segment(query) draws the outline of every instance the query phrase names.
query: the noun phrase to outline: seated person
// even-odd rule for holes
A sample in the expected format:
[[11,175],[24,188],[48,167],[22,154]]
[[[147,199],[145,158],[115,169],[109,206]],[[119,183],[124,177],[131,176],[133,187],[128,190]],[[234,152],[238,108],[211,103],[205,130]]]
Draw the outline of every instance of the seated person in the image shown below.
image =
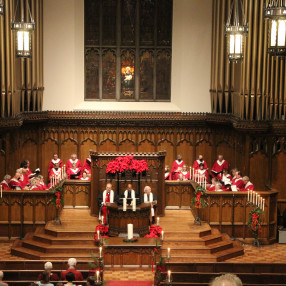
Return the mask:
[[82,174],[81,178],[79,179],[85,181],[90,181],[91,179],[92,178],[88,177],[87,173],[84,171]]
[[49,175],[53,167],[54,169],[55,167],[55,165],[58,164],[59,168],[62,168],[63,166],[62,160],[59,158],[57,153],[55,153],[54,152],[53,157],[49,163],[48,169],[48,173]]
[[64,271],[62,271],[61,276],[61,280],[67,280],[67,277],[66,277],[68,273],[73,273],[75,281],[83,281],[83,277],[81,272],[76,270],[76,268],[77,260],[74,258],[70,258],[68,261],[68,270]]
[[230,187],[232,183],[232,178],[230,174],[228,174],[228,170],[227,169],[223,169],[223,172],[221,181],[223,185],[224,185],[226,189],[230,190]]
[[[45,271],[49,273],[50,282],[51,281],[59,281],[59,278],[57,274],[56,273],[52,273],[53,266],[51,262],[46,262],[44,265],[44,267]],[[42,280],[42,273],[38,276],[38,280]]]
[[60,168],[59,163],[55,163],[54,167],[50,170],[49,176],[49,180],[52,180],[50,179],[55,178],[56,180],[60,180],[61,178],[62,169]]
[[21,177],[20,170],[21,169],[17,169],[15,174],[13,178],[10,181],[10,185],[11,189],[16,190],[22,190],[22,186],[20,180],[20,175]]
[[180,173],[179,172],[177,181],[184,181],[184,177],[182,173]]
[[227,161],[223,159],[223,155],[219,155],[218,158],[218,159],[213,165],[211,172],[213,177],[217,177],[220,181],[222,177],[223,168],[224,169],[228,169],[229,167],[228,163]]
[[239,277],[233,274],[228,273],[220,276],[218,276],[210,282],[209,286],[241,286],[243,285],[242,282]]
[[118,203],[118,197],[116,193],[112,190],[112,185],[111,183],[107,183],[106,188],[106,190],[105,190],[99,194],[98,199],[98,204],[101,209],[101,214],[99,215],[104,217],[104,222],[102,223],[106,224],[107,219],[106,221],[107,210],[106,206],[110,204],[111,203]]
[[36,285],[43,286],[55,286],[51,283],[50,282],[50,273],[47,271],[43,271],[41,275],[41,277],[40,281],[35,283]]
[[201,163],[199,166],[199,170],[198,168],[195,173],[196,178],[197,176],[196,181],[204,181],[204,179],[206,179],[206,183],[209,183],[209,175],[207,170],[205,169],[204,168],[204,164]]
[[41,175],[38,176],[39,180],[39,184],[38,185],[39,189],[44,190],[48,190],[48,188],[46,184],[44,182],[44,177]]
[[186,181],[184,180],[190,180],[190,172],[188,172],[187,165],[184,165],[181,172],[180,171],[179,176],[181,175],[183,176],[181,176],[182,180]]
[[127,205],[132,205],[132,201],[134,197],[136,200],[136,205],[138,205],[142,202],[140,202],[140,198],[139,194],[136,193],[133,189],[132,184],[128,184],[127,188],[123,194],[121,195],[120,204],[123,204],[123,200],[121,199],[126,198],[127,200]]
[[237,168],[233,168],[231,171],[231,182],[236,178],[235,175],[238,170]]
[[89,177],[91,176],[91,157],[89,154],[88,158],[85,159],[83,165],[82,169],[82,173],[85,172],[86,172],[88,178]]
[[196,170],[200,168],[200,166],[199,168],[200,164],[204,164],[204,169],[208,169],[207,163],[204,161],[203,156],[204,155],[199,155],[199,157],[195,162],[194,160],[193,166],[194,170]]
[[2,186],[2,190],[10,190],[11,188],[9,184],[11,180],[11,176],[9,175],[5,175],[3,180],[0,184]]
[[68,170],[72,168],[74,163],[75,165],[76,163],[76,168],[82,169],[81,168],[82,166],[80,161],[81,160],[77,159],[77,155],[76,154],[72,154],[70,159],[68,161],[67,159],[66,166],[66,171],[68,174]]
[[73,179],[80,179],[80,177],[81,169],[77,167],[78,166],[74,163],[73,162],[72,168],[67,169],[67,173],[68,179],[72,180]]
[[145,186],[144,190],[144,194],[142,195],[141,200],[144,203],[150,203],[151,208],[152,224],[156,223],[155,222],[155,213],[157,206],[157,196],[151,192],[151,187],[149,186]]
[[30,181],[29,190],[39,190],[39,187],[37,186],[38,180],[37,182],[37,178],[31,178]]
[[182,160],[182,156],[180,155],[178,155],[177,158],[178,159],[173,162],[171,173],[172,179],[173,180],[178,180],[179,174],[180,173],[182,169],[185,164],[186,163]]
[[215,192],[222,192],[223,190],[222,188],[222,184],[218,182],[218,183],[215,184]]
[[254,191],[254,186],[250,181],[249,177],[245,176],[242,178],[244,184],[244,188],[240,190],[243,191]]
[[165,180],[172,180],[170,170],[168,165],[166,165],[165,168]]
[[5,283],[3,280],[4,276],[4,274],[1,270],[0,273],[0,286],[4,285],[7,286],[8,284],[9,283]]
[[21,162],[20,166],[22,169],[23,174],[25,177],[26,181],[27,181],[32,178],[34,177],[40,173],[40,169],[38,168],[32,172],[30,168],[30,162],[29,160],[25,160]]
[[244,184],[241,176],[241,172],[239,171],[238,170],[235,174],[235,178],[232,182],[232,184],[231,189],[233,190],[237,190],[237,191],[245,189],[244,188]]
[[218,184],[219,180],[216,178],[212,178],[212,183],[210,186],[209,184],[208,191],[215,191],[215,186],[217,182]]

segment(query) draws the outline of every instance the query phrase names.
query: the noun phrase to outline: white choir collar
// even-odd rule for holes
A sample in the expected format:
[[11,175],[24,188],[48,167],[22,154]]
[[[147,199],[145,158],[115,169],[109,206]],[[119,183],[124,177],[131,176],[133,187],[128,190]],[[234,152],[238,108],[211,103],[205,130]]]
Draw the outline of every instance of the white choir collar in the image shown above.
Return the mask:
[[218,160],[217,159],[217,164],[221,166],[222,166],[225,161],[225,160],[220,161]]
[[56,164],[60,162],[61,161],[59,157],[57,160],[51,159],[53,160],[51,160],[53,164]]

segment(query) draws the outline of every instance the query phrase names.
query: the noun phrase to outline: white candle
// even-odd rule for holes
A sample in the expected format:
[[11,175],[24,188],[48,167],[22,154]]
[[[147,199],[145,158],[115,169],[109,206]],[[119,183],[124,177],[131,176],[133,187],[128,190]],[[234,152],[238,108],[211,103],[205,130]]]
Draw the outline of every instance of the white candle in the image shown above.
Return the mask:
[[61,171],[60,178],[62,181],[63,177],[63,167],[61,167]]
[[258,203],[257,204],[259,208],[260,204],[260,195],[256,196],[259,197],[257,199]]
[[195,176],[194,169],[193,167],[193,171],[192,180],[194,181],[195,180]]
[[159,226],[159,222],[160,218],[158,216],[157,218],[157,226]]
[[167,257],[169,260],[170,256],[170,248],[168,248],[167,251]]
[[192,168],[190,166],[190,172],[189,170],[190,178],[192,173]]
[[135,211],[136,211],[136,200],[134,197],[132,200],[132,210]]
[[133,224],[129,224],[127,225],[128,233],[128,239],[132,239],[133,237]]
[[100,232],[101,231],[97,230],[97,239],[100,240]]
[[126,198],[123,198],[123,211],[125,212],[127,208],[127,202]]
[[104,216],[102,216],[101,218],[102,226],[104,223]]
[[265,199],[263,197],[263,208],[262,208],[264,212],[265,204]]
[[163,242],[164,238],[164,231],[162,231],[161,234],[161,239]]
[[171,270],[168,270],[168,282],[171,282]]
[[247,201],[249,201],[249,199],[250,191],[248,189],[248,194]]
[[258,203],[258,193],[256,193],[256,199],[255,200],[257,206]]
[[102,247],[99,247],[99,258],[103,257],[102,256]]
[[2,185],[0,186],[1,188],[1,199],[2,197]]
[[97,269],[96,274],[96,276],[97,278],[96,277],[97,281],[95,282],[99,282],[99,271]]

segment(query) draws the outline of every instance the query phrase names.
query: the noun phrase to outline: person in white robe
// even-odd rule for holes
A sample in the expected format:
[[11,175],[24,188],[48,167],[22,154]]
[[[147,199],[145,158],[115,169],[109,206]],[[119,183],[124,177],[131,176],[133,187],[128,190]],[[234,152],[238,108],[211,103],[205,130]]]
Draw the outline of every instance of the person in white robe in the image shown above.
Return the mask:
[[156,194],[152,193],[151,188],[150,186],[145,186],[144,190],[144,194],[143,194],[141,199],[143,203],[148,204],[150,204],[151,210],[152,224],[156,223],[155,222],[155,213],[157,206],[157,198]]

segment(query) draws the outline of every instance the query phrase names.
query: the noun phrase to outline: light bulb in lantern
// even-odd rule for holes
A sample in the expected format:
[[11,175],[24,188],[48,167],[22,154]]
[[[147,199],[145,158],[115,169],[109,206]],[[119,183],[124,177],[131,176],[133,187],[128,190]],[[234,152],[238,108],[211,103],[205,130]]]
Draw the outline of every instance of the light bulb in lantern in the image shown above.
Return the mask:
[[279,20],[278,23],[278,46],[285,46],[285,20]]

